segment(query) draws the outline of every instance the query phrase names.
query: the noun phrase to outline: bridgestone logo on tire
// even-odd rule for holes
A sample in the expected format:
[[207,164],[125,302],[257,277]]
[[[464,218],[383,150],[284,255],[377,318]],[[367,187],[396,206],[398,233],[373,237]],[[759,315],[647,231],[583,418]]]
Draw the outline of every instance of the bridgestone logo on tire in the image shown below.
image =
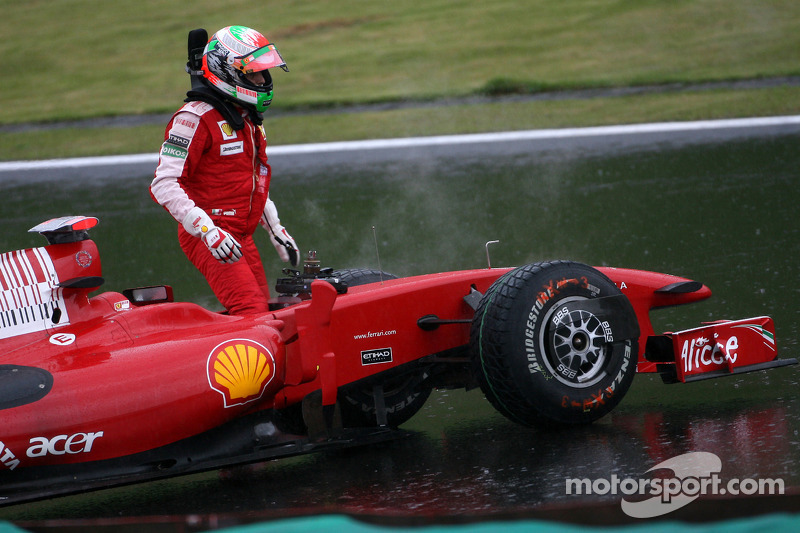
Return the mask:
[[513,270],[497,280],[485,294],[477,310],[470,337],[473,374],[487,398],[503,415],[516,422],[532,426],[543,422],[574,423],[589,423],[601,417],[617,405],[629,387],[636,368],[634,357],[638,354],[638,325],[633,307],[612,281],[598,270],[578,263],[558,261],[526,265]]
[[529,364],[528,369],[531,374],[539,372],[547,379],[551,377],[547,374],[543,373],[540,365],[537,359],[537,354],[536,347],[537,341],[535,333],[535,328],[538,321],[540,311],[543,307],[539,300],[537,300],[530,312],[527,320],[525,332],[525,348]]

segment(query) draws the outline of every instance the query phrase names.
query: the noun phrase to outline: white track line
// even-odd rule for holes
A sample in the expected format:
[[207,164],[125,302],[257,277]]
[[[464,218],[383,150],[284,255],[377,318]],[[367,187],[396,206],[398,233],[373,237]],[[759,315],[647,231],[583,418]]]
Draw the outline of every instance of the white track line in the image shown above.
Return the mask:
[[[516,141],[641,134],[766,127],[800,124],[800,115],[771,117],[641,124],[577,128],[549,129],[477,134],[457,135],[333,142],[275,146],[268,149],[269,155],[326,153],[333,152],[435,146]],[[0,162],[0,172],[42,169],[51,169],[109,165],[142,164],[147,163],[155,165],[158,160],[158,153],[144,154],[23,161]]]

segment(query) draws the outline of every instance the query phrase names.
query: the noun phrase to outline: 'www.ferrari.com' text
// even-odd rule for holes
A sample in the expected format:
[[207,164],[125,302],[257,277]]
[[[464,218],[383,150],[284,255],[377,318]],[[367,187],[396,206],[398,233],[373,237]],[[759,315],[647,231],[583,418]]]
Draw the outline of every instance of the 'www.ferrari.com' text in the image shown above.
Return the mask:
[[386,336],[390,335],[394,335],[397,333],[396,330],[385,330],[387,331],[371,332],[367,332],[362,334],[358,334],[354,335],[354,339],[356,340],[372,338]]

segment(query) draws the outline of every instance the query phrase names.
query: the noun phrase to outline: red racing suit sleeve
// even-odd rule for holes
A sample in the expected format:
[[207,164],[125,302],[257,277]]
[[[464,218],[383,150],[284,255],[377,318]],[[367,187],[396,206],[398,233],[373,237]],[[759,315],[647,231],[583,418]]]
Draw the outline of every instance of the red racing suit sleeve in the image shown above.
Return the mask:
[[182,109],[174,115],[167,127],[159,156],[159,162],[150,186],[151,197],[173,216],[177,222],[182,223],[188,212],[196,205],[181,185],[181,181],[187,180],[205,152],[211,145],[212,139],[207,127],[201,120],[200,116]]

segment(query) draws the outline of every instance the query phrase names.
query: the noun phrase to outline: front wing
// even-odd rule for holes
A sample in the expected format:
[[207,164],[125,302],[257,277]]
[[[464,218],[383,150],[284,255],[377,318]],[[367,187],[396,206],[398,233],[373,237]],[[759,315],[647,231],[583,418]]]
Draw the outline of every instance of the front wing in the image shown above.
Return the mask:
[[797,359],[778,359],[775,341],[775,330],[773,320],[765,316],[752,318],[704,323],[701,327],[649,337],[645,353],[646,360],[657,363],[657,369],[666,383],[689,382],[789,365],[797,364]]

